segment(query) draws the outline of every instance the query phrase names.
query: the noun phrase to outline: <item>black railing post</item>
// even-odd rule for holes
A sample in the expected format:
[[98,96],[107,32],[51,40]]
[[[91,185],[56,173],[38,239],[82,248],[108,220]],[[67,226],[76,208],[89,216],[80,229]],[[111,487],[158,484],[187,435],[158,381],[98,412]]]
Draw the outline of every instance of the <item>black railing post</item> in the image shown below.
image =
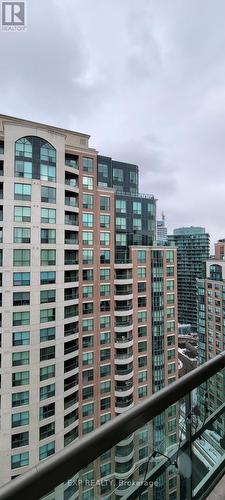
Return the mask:
[[188,456],[190,460],[191,468],[191,476],[186,478],[186,499],[188,500],[192,500],[192,482],[193,472],[192,451],[192,440],[191,435],[192,423],[191,402],[191,392],[189,392],[185,397],[185,413],[186,435],[186,439],[188,444],[187,451]]

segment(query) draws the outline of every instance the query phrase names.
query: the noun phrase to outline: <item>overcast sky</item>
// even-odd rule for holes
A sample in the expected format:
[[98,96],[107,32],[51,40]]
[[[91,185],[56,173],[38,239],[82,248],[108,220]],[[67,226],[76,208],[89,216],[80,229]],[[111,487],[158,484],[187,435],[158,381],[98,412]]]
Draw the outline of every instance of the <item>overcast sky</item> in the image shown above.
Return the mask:
[[140,166],[141,191],[152,193],[159,199],[158,208],[165,211],[169,229],[183,225],[204,225],[214,240],[225,236],[225,0],[27,0],[27,33],[0,32],[0,112],[68,128],[91,134],[90,145],[102,153],[123,161],[130,161]]

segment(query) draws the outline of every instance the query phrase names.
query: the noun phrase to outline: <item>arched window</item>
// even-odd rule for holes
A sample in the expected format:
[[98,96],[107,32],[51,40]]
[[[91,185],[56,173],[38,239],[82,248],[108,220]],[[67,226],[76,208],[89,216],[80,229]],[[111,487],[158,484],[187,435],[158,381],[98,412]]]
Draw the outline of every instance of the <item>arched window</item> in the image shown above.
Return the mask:
[[222,268],[221,266],[217,264],[214,264],[210,266],[210,279],[216,280],[218,281],[222,281]]
[[56,150],[50,143],[39,137],[33,136],[23,137],[16,141],[15,148],[15,176],[26,178],[41,179],[53,182],[56,182]]

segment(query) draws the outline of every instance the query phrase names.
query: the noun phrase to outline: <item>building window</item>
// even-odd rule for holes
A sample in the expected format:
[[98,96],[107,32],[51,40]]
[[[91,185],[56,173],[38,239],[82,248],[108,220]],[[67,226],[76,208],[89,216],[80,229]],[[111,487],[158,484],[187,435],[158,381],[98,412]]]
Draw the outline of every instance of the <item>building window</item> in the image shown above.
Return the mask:
[[116,245],[119,246],[127,246],[127,235],[123,233],[116,233]]
[[86,172],[93,173],[94,167],[94,165],[93,158],[89,158],[83,157],[83,171]]
[[94,430],[94,420],[87,420],[89,421],[84,421],[82,425],[82,433],[85,434],[90,432]]
[[32,162],[30,161],[22,161],[16,160],[15,163],[15,177],[18,177],[30,179],[32,178]]
[[103,211],[109,211],[110,209],[110,198],[106,196],[100,196],[100,210]]
[[93,281],[93,270],[91,269],[84,269],[83,272],[83,281]]
[[116,229],[122,230],[126,230],[126,218],[124,217],[116,217]]
[[133,214],[137,215],[141,215],[142,211],[142,209],[141,202],[133,201]]
[[84,249],[83,252],[83,264],[92,264],[93,262],[93,250],[89,249]]
[[12,353],[12,366],[15,366],[28,365],[30,361],[29,351],[26,351],[22,352],[18,352]]
[[41,223],[45,223],[54,224],[56,223],[56,210],[54,209],[41,208]]
[[100,404],[100,409],[103,410],[110,408],[111,404],[111,399],[110,397],[106,397],[108,398],[101,399]]
[[44,244],[55,244],[56,242],[56,230],[54,229],[41,229],[41,243]]
[[108,284],[102,284],[104,285],[100,285],[100,295],[101,297],[110,295],[110,285]]
[[29,286],[30,284],[30,273],[28,272],[22,272],[20,273],[13,273],[13,286]]
[[31,208],[29,207],[25,207],[15,206],[14,209],[14,221],[17,222],[30,222],[31,220]]
[[30,312],[28,311],[24,312],[13,312],[13,326],[27,325],[30,324]]
[[52,328],[45,328],[40,330],[40,342],[44,342],[54,340],[55,338],[55,327],[50,327]]
[[110,216],[108,215],[100,215],[100,227],[103,228],[109,228],[110,226]]
[[51,303],[56,301],[56,290],[44,290],[40,291],[40,303]]
[[83,245],[88,245],[93,246],[93,232],[89,231],[90,232],[86,231],[83,231]]
[[50,347],[42,348],[40,350],[40,362],[55,358],[55,346],[48,346]]
[[17,200],[21,200],[30,201],[31,199],[31,185],[29,184],[22,184],[15,183],[14,186],[14,199]]
[[83,332],[88,331],[92,331],[94,326],[94,320],[92,319],[86,319],[82,321],[82,330]]
[[110,281],[110,269],[105,268],[101,268],[103,269],[100,269],[100,280],[103,281]]
[[126,202],[125,200],[117,199],[116,200],[116,212],[121,213],[126,213]]
[[83,213],[82,218],[84,228],[85,227],[93,227],[94,217],[92,213]]
[[138,293],[145,293],[146,291],[146,282],[139,282],[138,285]]
[[138,267],[137,273],[138,279],[142,279],[140,278],[145,279],[146,277],[146,268],[144,267]]
[[94,362],[94,353],[92,352],[85,352],[84,354],[83,352],[82,358],[82,362],[83,366],[90,365],[92,365]]
[[41,266],[45,266],[56,265],[56,250],[41,250]]
[[103,246],[109,246],[110,244],[110,233],[108,232],[100,232],[100,245]]
[[87,286],[83,286],[83,298],[92,298],[93,296],[93,285],[89,285]]
[[137,172],[135,171],[130,171],[130,177],[129,175],[130,179],[130,183],[135,184],[137,184],[138,180]]
[[40,167],[40,178],[41,180],[45,180],[53,182],[57,181],[56,180],[56,169],[54,166],[50,166],[41,164]]
[[93,190],[94,186],[94,179],[93,177],[83,176],[83,189],[86,190]]
[[142,222],[141,219],[133,218],[133,230],[141,230],[142,226]]
[[100,264],[109,264],[110,262],[110,250],[106,250],[102,251],[101,249],[100,254]]
[[103,378],[107,376],[107,377],[111,375],[111,365],[102,365],[104,366],[100,366],[100,377]]
[[107,421],[111,420],[111,413],[108,413],[101,415],[100,420],[101,425],[105,424]]
[[26,405],[30,404],[29,403],[29,391],[25,391],[23,392],[13,393],[12,396],[12,407],[16,407]]
[[24,412],[12,414],[12,428],[19,427],[19,426],[28,425],[29,423],[29,412],[27,411]]
[[137,259],[138,263],[145,263],[146,261],[146,251],[144,250],[138,250],[137,255]]
[[13,265],[16,266],[30,266],[30,250],[28,249],[14,249],[13,254]]
[[143,357],[138,357],[138,366],[139,368],[146,367],[147,365],[147,356],[141,356]]
[[30,178],[39,178],[52,181],[55,181],[56,175],[56,152],[54,147],[43,139],[35,136],[33,137],[28,137],[19,139],[16,143],[15,148],[15,176]]
[[55,377],[55,365],[51,365],[46,367],[40,368],[40,381],[42,381],[50,378]]
[[94,414],[94,403],[90,403],[83,405],[82,410],[82,416],[85,417],[92,417]]
[[55,321],[55,309],[44,309],[40,311],[40,323],[47,322]]
[[90,336],[83,336],[82,341],[82,345],[83,349],[89,348],[90,349],[94,347],[94,340],[93,335],[88,335]]
[[101,394],[108,393],[106,392],[111,392],[111,381],[109,380],[110,381],[105,381],[100,383],[100,390]]
[[83,315],[89,314],[93,314],[93,302],[87,302],[83,303]]
[[98,166],[98,172],[101,176],[102,177],[104,178],[108,178],[108,165],[103,163],[100,163],[99,161]]
[[50,417],[54,415],[55,415],[55,403],[50,403],[40,408],[39,413],[39,419],[40,421]]
[[11,468],[14,469],[23,467],[29,465],[29,452],[25,452],[23,453],[17,454],[12,456],[11,459]]
[[102,316],[104,317],[100,317],[100,327],[101,329],[105,328],[109,328],[110,327],[110,323],[111,319],[110,316]]
[[12,374],[12,386],[14,387],[24,385],[28,385],[30,380],[29,373],[29,371],[26,371],[22,372],[17,372]]
[[140,383],[147,382],[147,371],[141,371],[143,372],[139,372],[138,375],[138,382]]
[[40,461],[54,454],[55,452],[55,443],[54,441],[40,447],[39,450],[39,459]]
[[88,209],[93,209],[94,207],[94,198],[92,194],[88,194],[84,193],[83,196],[83,208]]
[[41,186],[41,202],[46,203],[50,203],[55,204],[56,202],[56,188],[53,187]]
[[30,292],[14,292],[13,295],[13,306],[19,306],[26,305],[30,305]]
[[124,178],[123,174],[123,170],[118,168],[113,168],[113,180],[117,182],[123,182]]
[[13,346],[29,345],[30,343],[30,333],[29,331],[25,331],[23,332],[14,332],[12,335],[12,342]]
[[78,314],[78,306],[76,305],[71,305],[69,306],[65,306],[64,309],[64,317],[65,319],[68,318],[75,316],[79,315]]
[[55,396],[55,383],[48,385],[40,388],[40,400],[48,399],[49,398]]
[[24,243],[22,244],[30,243],[31,241],[31,229],[29,228],[15,227],[14,230],[14,243]]
[[41,427],[40,426],[39,433],[39,440],[45,439],[46,438],[54,434],[55,434],[55,424],[56,423],[52,422],[48,424]]
[[50,284],[55,284],[56,280],[56,272],[54,271],[45,271],[40,273],[40,283],[41,285]]

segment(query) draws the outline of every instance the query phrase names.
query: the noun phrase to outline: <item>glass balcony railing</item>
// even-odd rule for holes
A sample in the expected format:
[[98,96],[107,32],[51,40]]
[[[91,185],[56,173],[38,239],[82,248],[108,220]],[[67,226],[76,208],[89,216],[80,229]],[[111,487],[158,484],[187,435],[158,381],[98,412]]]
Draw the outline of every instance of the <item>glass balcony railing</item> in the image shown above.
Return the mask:
[[[209,494],[225,472],[225,351],[211,360],[156,393],[80,439],[76,439],[72,444],[1,488],[0,493],[0,500],[8,500],[30,498],[37,500],[44,498],[62,500],[75,498],[90,499],[100,498],[130,500],[134,499],[169,500],[175,499],[190,500],[202,500],[207,498]],[[78,433],[75,427],[75,431],[69,431],[66,443],[77,437]],[[68,404],[71,405],[73,395],[68,395]],[[132,401],[132,397],[126,397],[126,403]]]

